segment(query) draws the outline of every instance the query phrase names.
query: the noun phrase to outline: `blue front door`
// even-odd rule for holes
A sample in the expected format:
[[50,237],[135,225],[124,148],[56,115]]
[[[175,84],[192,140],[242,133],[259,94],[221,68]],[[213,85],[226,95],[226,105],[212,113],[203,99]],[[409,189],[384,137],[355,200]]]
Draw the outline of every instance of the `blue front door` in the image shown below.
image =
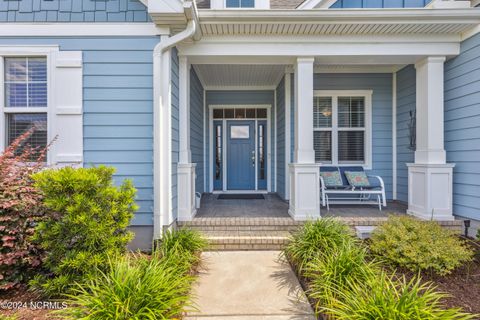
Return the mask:
[[255,121],[227,121],[227,190],[255,190]]

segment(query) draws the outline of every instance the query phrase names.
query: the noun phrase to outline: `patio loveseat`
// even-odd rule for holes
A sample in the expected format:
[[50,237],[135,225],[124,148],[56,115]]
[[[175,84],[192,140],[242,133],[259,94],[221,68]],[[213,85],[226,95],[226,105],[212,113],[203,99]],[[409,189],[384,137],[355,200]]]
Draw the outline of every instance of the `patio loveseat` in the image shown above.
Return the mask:
[[321,195],[322,206],[326,206],[328,211],[330,208],[330,204],[359,204],[378,205],[379,210],[386,206],[385,188],[383,179],[379,176],[367,175],[362,166],[320,166],[320,173]]

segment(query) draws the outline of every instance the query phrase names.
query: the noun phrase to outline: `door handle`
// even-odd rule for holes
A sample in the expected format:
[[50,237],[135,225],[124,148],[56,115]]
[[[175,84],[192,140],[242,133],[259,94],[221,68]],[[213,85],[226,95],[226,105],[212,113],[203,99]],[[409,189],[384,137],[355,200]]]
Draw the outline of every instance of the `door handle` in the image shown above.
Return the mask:
[[255,166],[255,151],[252,151],[252,155],[251,159],[252,161],[252,165]]

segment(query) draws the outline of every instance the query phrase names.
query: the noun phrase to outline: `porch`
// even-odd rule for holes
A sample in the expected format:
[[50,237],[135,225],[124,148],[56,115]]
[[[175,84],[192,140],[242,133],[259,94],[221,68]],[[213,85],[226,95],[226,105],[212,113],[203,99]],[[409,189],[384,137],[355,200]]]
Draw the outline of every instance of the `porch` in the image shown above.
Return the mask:
[[[288,210],[289,204],[275,193],[263,194],[264,199],[219,199],[219,194],[214,194],[210,193],[202,195],[201,207],[197,211],[196,218],[289,218]],[[385,218],[392,214],[397,215],[406,214],[407,208],[406,204],[396,201],[388,201],[387,206],[380,211],[375,205],[332,205],[329,211],[322,209],[322,217],[355,218],[363,219],[368,218]]]

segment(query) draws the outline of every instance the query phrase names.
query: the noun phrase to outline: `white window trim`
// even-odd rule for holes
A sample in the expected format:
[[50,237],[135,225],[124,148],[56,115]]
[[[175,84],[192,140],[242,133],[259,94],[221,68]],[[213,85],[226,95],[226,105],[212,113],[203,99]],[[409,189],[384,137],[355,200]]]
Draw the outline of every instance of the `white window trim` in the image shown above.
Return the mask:
[[211,9],[218,10],[218,9],[235,10],[243,10],[264,9],[270,9],[270,0],[254,0],[254,7],[227,7],[226,2],[228,0],[211,0]]
[[[53,95],[53,75],[55,66],[54,65],[52,57],[57,50],[58,52],[58,46],[33,46],[29,47],[18,46],[14,47],[0,47],[0,151],[5,150],[7,141],[6,128],[6,118],[7,114],[16,113],[47,113],[47,144],[55,137],[52,136],[54,119],[52,107]],[[11,108],[6,107],[5,94],[5,58],[9,58],[11,57],[45,57],[47,61],[47,107],[26,107],[22,108],[10,107]],[[47,153],[47,165],[51,165],[52,153],[50,149]]]
[[[314,97],[332,97],[332,129],[324,128],[318,128],[313,130],[318,131],[332,131],[332,161],[331,165],[336,166],[353,166],[355,165],[362,166],[367,170],[372,170],[372,100],[373,90],[314,90]],[[362,164],[358,164],[354,163],[348,164],[343,163],[341,164],[338,163],[338,153],[337,136],[338,128],[337,117],[338,97],[350,97],[348,96],[365,97],[365,162]],[[350,130],[357,131],[360,129],[356,128],[352,128],[350,129],[342,129],[342,131]]]

